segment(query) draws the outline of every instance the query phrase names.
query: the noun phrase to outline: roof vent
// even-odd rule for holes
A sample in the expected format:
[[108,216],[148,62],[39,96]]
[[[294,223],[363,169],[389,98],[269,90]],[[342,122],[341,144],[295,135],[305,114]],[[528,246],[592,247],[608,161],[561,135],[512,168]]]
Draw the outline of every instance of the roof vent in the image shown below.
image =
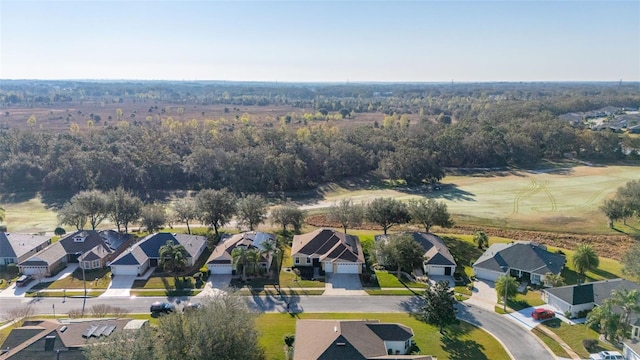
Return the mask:
[[338,346],[346,346],[346,343],[342,342],[338,343],[335,344]]
[[334,326],[334,332],[338,332],[338,330],[337,326]]
[[61,333],[65,332],[67,330],[67,326],[65,325],[66,326],[62,326],[59,330]]

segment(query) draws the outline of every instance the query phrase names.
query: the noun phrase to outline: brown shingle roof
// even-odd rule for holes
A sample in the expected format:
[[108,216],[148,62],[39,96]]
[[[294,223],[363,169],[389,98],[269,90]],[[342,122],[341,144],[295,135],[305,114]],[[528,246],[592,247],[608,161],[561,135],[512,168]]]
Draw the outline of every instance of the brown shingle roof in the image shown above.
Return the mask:
[[[276,237],[272,234],[252,231],[254,232],[247,232],[233,235],[227,238],[224,238],[222,242],[218,244],[208,259],[206,264],[232,264],[232,259],[231,252],[238,246],[246,246],[250,249],[255,249],[262,250],[261,244],[265,241],[272,241],[275,246]],[[270,262],[264,256],[260,256],[258,262]]]
[[349,235],[329,229],[318,229],[309,233],[294,236],[291,253],[292,256],[297,256],[316,257],[323,261],[329,261],[333,262],[338,261],[357,262],[364,263],[364,256],[361,245],[357,237]]

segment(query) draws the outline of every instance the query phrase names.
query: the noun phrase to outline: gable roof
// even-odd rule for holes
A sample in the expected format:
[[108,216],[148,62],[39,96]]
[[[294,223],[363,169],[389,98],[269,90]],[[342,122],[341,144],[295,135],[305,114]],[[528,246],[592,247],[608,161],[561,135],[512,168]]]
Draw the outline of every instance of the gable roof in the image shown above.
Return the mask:
[[564,266],[566,259],[563,255],[547,251],[545,246],[532,242],[514,242],[510,243],[499,243],[491,245],[472,266],[474,267],[502,272],[506,272],[508,268],[516,269],[539,275],[543,275],[549,272],[559,274]]
[[122,253],[112,261],[109,264],[109,266],[118,265],[141,265],[145,263],[149,259],[142,249],[137,246],[128,249]]
[[160,258],[159,249],[169,241],[173,241],[173,243],[183,245],[189,257],[196,257],[206,243],[206,237],[202,236],[183,234],[177,234],[166,232],[159,232],[161,233],[150,234],[135,245],[135,247],[140,247],[147,257],[152,258]]
[[[66,236],[58,241],[63,247],[66,253],[66,254],[85,253],[98,246],[103,247],[106,251],[111,252],[112,250],[105,244],[104,240],[96,230],[80,230]],[[76,241],[76,239],[80,239],[82,241]]]
[[640,284],[635,283],[625,279],[618,278],[593,282],[580,285],[571,285],[544,289],[544,291],[556,297],[569,304],[574,305],[593,303],[600,306],[606,299],[611,297],[613,290],[620,289],[626,289],[631,290],[636,289],[640,290]]
[[133,234],[120,233],[120,232],[112,230],[103,230],[98,233],[103,239],[104,243],[113,251],[117,250],[129,241],[134,238]]
[[19,264],[21,266],[48,266],[55,263],[60,260],[65,258],[67,254],[62,244],[57,242],[48,246]]
[[19,258],[28,253],[39,246],[46,244],[50,241],[51,237],[38,235],[24,234],[20,234],[0,232],[0,258]]
[[355,236],[349,235],[330,229],[318,229],[309,233],[294,236],[292,245],[291,256],[301,256],[318,258],[322,261],[334,262],[343,261],[360,263],[364,263],[364,256],[359,239]]
[[[421,232],[410,232],[408,233],[404,233],[411,236],[425,251],[423,256],[427,265],[436,265],[455,266],[457,265],[447,246],[441,238],[434,234]],[[389,241],[389,235],[375,235],[375,241]]]
[[[252,232],[247,232],[225,237],[216,247],[208,259],[206,264],[231,264],[233,259],[231,253],[238,246],[246,246],[250,249],[264,250],[263,243],[269,241],[275,245],[276,241],[276,235],[268,233],[251,231]],[[262,254],[257,262],[269,262]]]
[[[414,337],[411,329],[403,325],[397,324],[381,324],[376,320],[297,320],[296,325],[294,359],[371,359],[387,356],[385,341],[405,341]],[[397,355],[393,358],[418,358],[425,359],[429,358],[422,355],[417,357]]]

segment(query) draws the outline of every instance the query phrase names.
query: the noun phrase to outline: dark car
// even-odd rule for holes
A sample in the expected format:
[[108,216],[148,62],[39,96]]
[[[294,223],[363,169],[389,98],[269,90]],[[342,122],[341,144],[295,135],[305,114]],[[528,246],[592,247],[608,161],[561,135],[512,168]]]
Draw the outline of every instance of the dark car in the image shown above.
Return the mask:
[[21,287],[25,286],[33,280],[33,277],[30,275],[21,275],[16,281],[16,285],[17,287]]
[[545,309],[543,308],[539,308],[534,310],[531,314],[532,318],[536,319],[537,320],[543,320],[552,318],[556,315],[555,314],[552,310]]
[[187,311],[196,310],[202,307],[202,304],[200,303],[187,303],[183,308],[183,312]]
[[156,314],[163,313],[167,314],[172,312],[175,311],[175,305],[165,302],[155,302],[150,306],[150,311],[152,314]]

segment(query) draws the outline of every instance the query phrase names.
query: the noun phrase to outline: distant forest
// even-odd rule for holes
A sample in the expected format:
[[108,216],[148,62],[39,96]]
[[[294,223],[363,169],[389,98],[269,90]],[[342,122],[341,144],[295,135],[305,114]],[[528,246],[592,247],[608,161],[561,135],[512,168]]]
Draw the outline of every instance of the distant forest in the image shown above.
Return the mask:
[[[446,168],[489,167],[531,167],[543,160],[573,158],[601,163],[640,159],[640,139],[633,135],[593,130],[558,119],[561,114],[594,110],[607,106],[637,109],[640,105],[639,84],[597,83],[491,83],[467,84],[302,84],[203,82],[106,82],[72,81],[4,81],[0,83],[1,116],[11,117],[13,111],[60,106],[76,107],[84,103],[134,104],[154,115],[126,116],[121,111],[110,120],[92,114],[88,119],[92,127],[81,129],[72,123],[66,131],[52,131],[36,125],[39,120],[32,116],[24,128],[6,126],[0,133],[0,188],[5,192],[63,190],[73,192],[89,189],[109,190],[121,186],[141,194],[159,190],[227,188],[239,193],[279,192],[314,188],[317,184],[370,174],[390,179],[403,179],[410,185],[436,181],[444,176]],[[288,106],[301,111],[264,118],[260,115],[244,114],[236,117],[193,120],[157,111],[158,106],[189,107],[213,104],[229,106]],[[378,114],[381,120],[365,123],[355,121],[364,114]]]

